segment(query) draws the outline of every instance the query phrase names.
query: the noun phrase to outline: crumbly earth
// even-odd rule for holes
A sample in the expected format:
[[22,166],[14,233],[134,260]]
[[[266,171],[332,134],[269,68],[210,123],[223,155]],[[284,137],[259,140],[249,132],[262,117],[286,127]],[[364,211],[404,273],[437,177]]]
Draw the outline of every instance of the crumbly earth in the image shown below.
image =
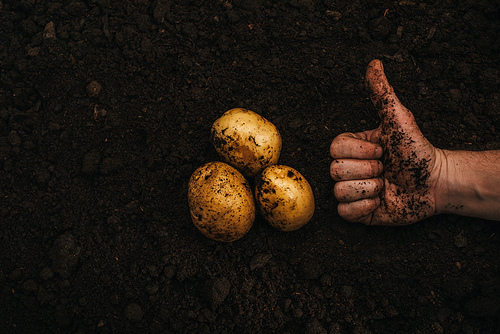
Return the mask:
[[[479,219],[442,215],[405,227],[370,227],[347,223],[338,216],[329,173],[329,143],[341,132],[366,130],[378,126],[378,116],[364,89],[364,75],[368,62],[376,57],[383,60],[388,77],[401,101],[413,112],[422,131],[435,146],[447,149],[500,149],[500,109],[500,8],[497,0],[419,1],[357,0],[231,0],[89,0],[85,1],[1,0],[0,9],[0,333],[500,333],[500,224]],[[219,157],[209,142],[211,124],[226,110],[236,107],[249,108],[276,124],[284,139],[280,163],[296,168],[312,184],[317,209],[310,223],[296,232],[284,233],[273,230],[259,216],[248,235],[233,243],[218,243],[203,236],[191,222],[187,202],[187,183],[194,169]]]

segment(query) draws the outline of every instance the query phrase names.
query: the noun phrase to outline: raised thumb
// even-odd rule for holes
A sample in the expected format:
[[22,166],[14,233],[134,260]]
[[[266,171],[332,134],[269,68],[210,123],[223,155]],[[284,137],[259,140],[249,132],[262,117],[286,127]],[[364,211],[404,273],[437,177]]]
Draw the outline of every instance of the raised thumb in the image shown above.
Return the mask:
[[365,85],[371,100],[376,108],[382,121],[387,121],[392,120],[396,122],[400,125],[410,125],[416,127],[416,124],[412,113],[402,105],[395,93],[393,88],[389,83],[385,74],[383,65],[381,61],[377,59],[370,62],[367,68],[365,80]]
[[393,102],[397,98],[392,87],[389,83],[385,74],[383,65],[381,61],[377,59],[370,62],[367,68],[365,80],[365,85],[368,92],[371,100],[379,112],[381,108],[382,109],[387,107],[387,103]]

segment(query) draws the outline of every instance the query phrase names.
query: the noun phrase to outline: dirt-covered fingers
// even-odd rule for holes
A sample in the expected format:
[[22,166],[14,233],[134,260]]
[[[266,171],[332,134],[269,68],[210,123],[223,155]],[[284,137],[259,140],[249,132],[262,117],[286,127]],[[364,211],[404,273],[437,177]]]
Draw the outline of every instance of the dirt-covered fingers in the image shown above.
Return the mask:
[[380,206],[380,200],[379,196],[374,198],[362,199],[357,201],[345,203],[340,203],[337,209],[340,216],[346,220],[352,222],[357,222],[369,225],[371,224],[372,216],[373,212]]
[[376,59],[369,63],[368,68],[367,66],[365,85],[367,89],[370,94],[370,97],[374,105],[378,105],[381,99],[387,94],[394,95],[394,91],[392,87],[389,83],[385,74],[383,65],[381,61]]
[[368,198],[372,198],[378,195],[383,188],[383,183],[382,179],[378,178],[373,179],[359,180],[353,180],[337,182],[334,187],[334,194],[338,201],[343,203],[356,201]]
[[333,158],[338,159],[350,158],[363,159],[379,159],[382,155],[382,148],[379,144],[372,142],[373,138],[368,137],[374,137],[375,129],[360,133],[345,133],[338,136],[333,140],[330,146],[330,153]]
[[383,167],[382,163],[378,160],[369,160],[347,159],[336,159],[331,162],[330,168],[330,173],[332,178],[336,181],[356,180],[371,179],[377,177],[382,173]]
[[387,121],[388,115],[394,121],[399,124],[402,128],[407,130],[412,129],[418,129],[412,113],[406,108],[405,108],[396,95],[393,88],[389,83],[385,74],[381,60],[373,60],[368,66],[366,74],[365,83],[367,89],[370,95],[370,98],[376,108],[383,123]]

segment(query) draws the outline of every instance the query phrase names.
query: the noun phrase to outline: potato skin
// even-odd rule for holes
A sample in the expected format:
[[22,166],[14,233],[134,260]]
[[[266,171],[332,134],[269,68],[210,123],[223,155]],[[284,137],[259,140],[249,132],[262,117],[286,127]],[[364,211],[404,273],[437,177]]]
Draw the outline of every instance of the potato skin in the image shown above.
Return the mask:
[[282,231],[294,231],[307,224],[314,214],[315,205],[314,196],[310,185],[306,179],[297,171],[290,167],[282,165],[274,165],[266,168],[260,175],[256,177],[255,192],[256,204],[258,209],[271,226]]
[[201,166],[191,175],[188,186],[188,201],[191,217],[194,224],[201,233],[211,239],[224,242],[231,242],[244,236],[250,229],[255,218],[256,209],[251,189],[247,181],[239,171],[229,165],[222,162],[211,162]]
[[281,136],[278,130],[274,124],[258,114],[250,110],[239,108],[235,108],[225,112],[220,118],[215,121],[211,129],[211,134],[210,139],[216,150],[225,161],[239,170],[247,177],[254,177],[266,167],[277,163],[281,152],[282,144]]

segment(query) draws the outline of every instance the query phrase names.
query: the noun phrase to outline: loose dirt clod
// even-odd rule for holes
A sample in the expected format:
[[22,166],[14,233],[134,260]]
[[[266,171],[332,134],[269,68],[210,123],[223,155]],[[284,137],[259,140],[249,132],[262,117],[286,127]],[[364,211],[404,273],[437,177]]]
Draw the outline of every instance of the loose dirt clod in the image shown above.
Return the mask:
[[100,83],[94,80],[95,81],[91,81],[86,87],[87,93],[89,97],[97,97],[100,93],[102,89],[102,87]]

